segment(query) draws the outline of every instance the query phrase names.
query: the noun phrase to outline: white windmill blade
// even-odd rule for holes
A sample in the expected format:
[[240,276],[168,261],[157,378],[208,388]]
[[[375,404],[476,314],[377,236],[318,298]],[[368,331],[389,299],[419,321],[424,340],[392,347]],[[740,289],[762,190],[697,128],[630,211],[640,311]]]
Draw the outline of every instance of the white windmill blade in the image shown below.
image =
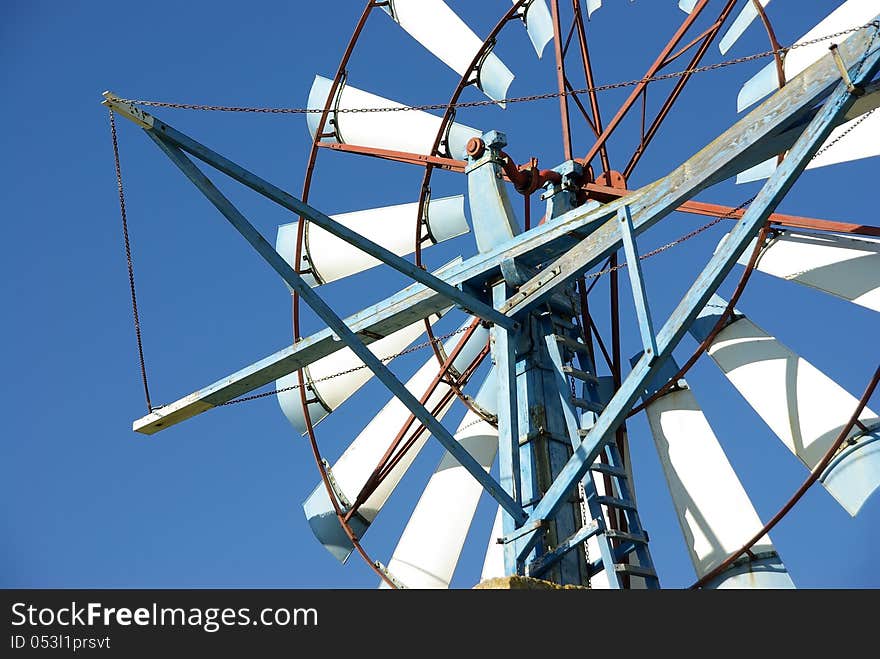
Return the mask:
[[[737,318],[720,332],[709,347],[707,353],[742,396],[786,446],[811,470],[819,463],[848,421],[858,403],[857,399],[819,370],[737,311]],[[880,423],[877,415],[866,406],[859,418],[868,431],[853,426],[842,449],[820,478],[826,490],[854,517],[865,501],[880,485],[880,444],[877,429]],[[716,294],[689,330],[699,342],[704,339],[728,304]]]
[[[303,372],[309,417],[312,425],[316,425],[333,412],[373,377],[373,372],[365,366],[350,348],[346,347],[303,368]],[[299,375],[295,372],[276,380],[277,397],[282,410],[298,434],[306,434],[307,427],[299,389],[289,389],[299,384]],[[384,358],[403,350],[425,332],[425,322],[420,320],[370,344],[369,350],[379,358]],[[435,314],[429,317],[432,326],[443,314]]]
[[[354,245],[310,222],[305,222],[304,237],[299,264],[296,260],[298,221],[279,226],[275,248],[285,260],[301,273],[308,284],[313,286],[338,280],[380,265],[381,261],[365,253]],[[419,204],[415,202],[332,215],[333,219],[401,257],[412,253],[415,248]],[[432,198],[428,203],[425,216],[426,225],[422,233],[433,245],[467,233],[469,228],[464,209],[464,196],[456,195],[442,198]]]
[[[386,13],[418,42],[460,76],[466,75],[483,42],[443,0],[394,0],[382,7]],[[494,53],[490,52],[481,63],[478,73],[478,83],[481,90],[491,99],[497,101],[507,98],[507,90],[515,76]]]
[[[410,416],[410,410],[397,398],[392,398],[372,419],[329,470],[339,494],[349,502],[353,502],[386,451],[398,430]],[[345,563],[353,548],[335,516],[335,511],[322,483],[318,485],[302,505],[314,534],[336,558]],[[430,436],[424,431],[418,440],[352,517],[351,524],[361,538],[398,483]],[[469,338],[452,365],[459,372],[464,371],[484,347],[488,339],[488,330],[480,325]],[[437,373],[439,367],[433,355],[406,384],[407,389],[418,397],[422,396]],[[451,387],[442,381],[424,405],[430,410],[434,409]],[[454,337],[443,345],[448,354],[455,348],[459,337]],[[452,400],[433,416],[441,420],[451,405]],[[419,423],[415,423],[404,439],[412,436]],[[470,319],[461,328],[470,324]]]
[[[762,523],[742,484],[733,469],[690,388],[684,380],[680,380],[675,388],[646,406],[646,414],[667,485],[690,558],[698,578],[704,577],[762,527]],[[732,566],[712,580],[708,588],[795,588],[769,536],[765,535],[751,548],[758,560]],[[654,382],[660,386],[677,373],[678,367],[671,358],[663,367]],[[645,395],[653,394],[659,386],[652,386]]]
[[[551,15],[545,0],[531,0],[526,6],[522,19],[526,28],[529,37],[538,57],[541,58],[546,45],[553,39],[553,27]],[[519,0],[511,0],[514,5]]]
[[[746,0],[746,3],[722,38],[719,43],[719,50],[724,55],[740,37],[758,16],[758,11],[753,0]],[[761,7],[765,8],[770,4],[771,0],[759,0]]]
[[[810,161],[806,168],[811,169],[873,157],[880,155],[880,112],[875,112],[869,116],[843,123],[832,132],[825,144],[833,144],[833,147],[820,151],[816,157]],[[768,178],[776,169],[777,161],[775,157],[737,174],[736,182],[740,184]]]
[[[795,43],[801,43],[867,24],[880,12],[880,3],[876,0],[847,0],[807,33],[798,39]],[[743,85],[738,97],[738,112],[742,110],[779,88],[776,72],[776,64],[772,62]],[[822,41],[800,47],[788,51],[784,59],[784,71],[786,80],[790,80],[826,54],[830,41]]]
[[[446,451],[426,486],[404,530],[388,564],[388,571],[409,589],[444,589],[449,587],[482,493],[482,487],[452,455]],[[498,447],[498,430],[473,411],[468,409],[454,436],[482,466],[488,472],[494,462]],[[476,397],[476,402],[481,410],[494,415],[497,409],[497,384],[493,370],[489,372]],[[387,584],[383,581],[379,588],[388,588]]]
[[502,516],[502,511],[499,505],[494,519],[488,542],[480,579],[482,581],[505,576],[504,554],[503,545],[497,541],[503,537]]
[[686,13],[690,14],[693,10],[697,4],[698,0],[679,0],[678,5],[680,9]]
[[[856,237],[834,234],[823,234],[789,230],[778,230],[777,234],[763,247],[755,266],[758,271],[816,289],[875,311],[880,312],[880,240],[864,237]],[[738,262],[746,266],[755,245],[754,240]]]
[[587,0],[587,8],[588,18],[591,18],[593,13],[602,7],[602,0]]
[[[415,110],[372,112],[339,112],[345,110],[364,108],[403,108],[403,104],[356,88],[342,83],[337,89],[325,131],[335,135],[320,138],[325,141],[420,154],[430,154],[442,121],[441,117],[422,111]],[[469,139],[480,136],[483,132],[453,121],[446,137],[449,156],[463,160],[466,156],[466,145]],[[324,108],[332,86],[332,80],[317,75],[309,93],[308,108]],[[320,117],[318,113],[307,113],[306,118],[311,137],[315,137]]]

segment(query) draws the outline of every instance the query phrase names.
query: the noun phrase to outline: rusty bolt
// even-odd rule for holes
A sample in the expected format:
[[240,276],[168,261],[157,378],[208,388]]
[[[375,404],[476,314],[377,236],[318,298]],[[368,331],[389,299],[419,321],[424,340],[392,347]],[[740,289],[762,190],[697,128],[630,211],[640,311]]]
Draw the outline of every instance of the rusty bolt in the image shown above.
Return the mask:
[[468,155],[475,159],[481,157],[485,151],[485,142],[480,138],[475,137],[468,140],[466,147],[466,151]]

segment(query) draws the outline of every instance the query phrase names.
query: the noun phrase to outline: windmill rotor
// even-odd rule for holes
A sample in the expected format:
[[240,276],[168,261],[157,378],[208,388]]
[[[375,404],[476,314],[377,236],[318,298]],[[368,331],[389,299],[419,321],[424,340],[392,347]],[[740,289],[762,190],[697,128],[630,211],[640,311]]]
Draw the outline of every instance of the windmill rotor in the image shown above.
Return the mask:
[[[317,540],[342,563],[357,552],[377,574],[382,588],[450,588],[484,492],[498,507],[486,532],[481,580],[516,575],[596,589],[661,587],[649,541],[660,533],[639,507],[627,420],[643,414],[697,584],[704,588],[794,588],[796,583],[724,445],[729,433],[715,430],[692,368],[697,362],[716,368],[718,388],[750,408],[766,429],[766,441],[796,460],[846,512],[855,517],[880,485],[880,417],[868,405],[878,377],[861,393],[848,390],[745,313],[744,293],[779,280],[872,312],[880,312],[880,227],[778,213],[780,203],[804,171],[879,156],[880,1],[847,0],[788,47],[780,46],[785,1],[756,0],[717,2],[685,0],[676,3],[685,17],[642,77],[606,87],[621,90],[617,108],[599,102],[598,59],[587,42],[609,12],[600,0],[513,0],[483,38],[443,0],[368,1],[331,79],[317,71],[303,112],[312,143],[297,198],[176,130],[138,105],[109,94],[104,103],[142,128],[286,282],[292,298],[292,345],[134,422],[135,431],[151,434],[270,384],[296,434],[308,438],[319,480],[304,496],[303,511]],[[652,181],[640,181],[637,166],[663,150],[663,127],[693,76],[731,63],[707,63],[715,46],[724,57],[761,26],[767,39],[766,64],[727,100],[729,127]],[[458,79],[447,102],[416,107],[359,78],[360,42],[377,21],[392,22],[407,47],[418,47]],[[380,160],[411,173],[409,187],[389,185],[388,204],[359,209],[327,196],[317,185],[340,159],[358,159],[365,175]],[[399,525],[399,541],[384,564],[364,547],[364,539],[432,436],[446,451],[411,500],[412,514]],[[273,248],[190,159],[202,161],[290,211],[294,220],[279,227]],[[343,319],[324,300],[324,292],[378,279],[391,269],[413,283]],[[326,456],[320,429],[353,430],[352,421],[336,423],[354,397],[375,394],[374,376],[389,391],[333,461]],[[537,125],[561,131],[524,144],[503,128],[518,104],[540,97],[557,100],[558,116]],[[524,78],[511,54],[548,59],[555,57],[555,93],[515,97]],[[675,271],[678,250],[693,254],[712,235],[716,241],[698,257],[697,273],[673,275],[688,286],[661,304],[655,262]],[[728,180],[763,186],[737,208],[694,199]],[[673,212],[709,220],[689,233],[667,220]],[[422,350],[422,361],[407,375],[393,368],[395,358]],[[547,141],[563,159],[546,167]],[[647,96],[662,84],[660,101]]]

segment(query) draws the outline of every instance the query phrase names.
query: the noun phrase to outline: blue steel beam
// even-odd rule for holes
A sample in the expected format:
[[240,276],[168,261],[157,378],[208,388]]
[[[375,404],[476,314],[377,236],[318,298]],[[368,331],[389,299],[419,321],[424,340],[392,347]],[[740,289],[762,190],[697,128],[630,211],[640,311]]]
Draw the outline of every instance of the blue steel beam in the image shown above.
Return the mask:
[[444,447],[519,524],[525,519],[525,512],[484,469],[480,464],[369,349],[345,323],[299,275],[292,267],[180,149],[167,143],[155,133],[148,131],[149,135],[159,147],[282,278],[316,313],[341,340],[441,443]]
[[[817,62],[666,177],[628,195],[625,202],[633,211],[633,226],[638,234],[706,187],[769,157],[764,145],[782,133],[786,135],[785,143],[777,141],[772,146],[773,154],[793,144],[798,132],[791,128],[815,112],[814,107],[840,77],[830,55]],[[498,274],[502,260],[515,259],[529,266],[557,257],[574,245],[578,246],[530,281],[536,289],[568,280],[596,265],[621,246],[620,234],[613,222],[600,226],[582,241],[580,231],[612,218],[624,202],[620,201],[589,209],[576,209],[448,270],[443,279],[455,286],[471,283],[479,288]],[[324,330],[192,393],[134,422],[135,431],[153,434],[247,392],[252,391],[340,349],[331,332]],[[387,335],[446,306],[446,299],[421,284],[415,284],[382,302],[348,318],[348,324],[358,331]],[[849,61],[858,61],[873,43],[870,31],[862,30],[845,41],[838,50]],[[109,95],[105,104],[149,131],[155,118]],[[509,299],[506,311],[512,315],[544,297],[539,289],[530,300]]]
[[618,210],[618,218],[626,260],[641,338],[645,352],[650,355],[656,355],[657,351],[656,339],[651,318],[646,289],[641,267],[641,261],[637,247],[629,206],[625,205]]
[[437,292],[460,306],[468,312],[483,319],[511,329],[515,326],[515,322],[489,305],[450,284],[352,230],[302,201],[163,122],[154,116],[152,129],[146,129],[147,133],[179,148],[283,207],[310,221],[412,279]]
[[[847,89],[847,83],[839,82],[836,89],[793,146],[787,157],[768,180],[750,207],[678,305],[657,336],[658,353],[656,361],[643,354],[595,424],[548,490],[540,503],[532,510],[527,524],[551,517],[565,502],[568,495],[596,459],[604,445],[613,438],[614,430],[619,426],[649,380],[662,365],[749,244],[834,128],[835,122],[852,106],[856,98]],[[880,67],[880,52],[876,51],[864,59],[851,75],[856,86],[874,77]]]
[[[743,160],[753,157],[755,150],[761,151],[763,143],[784,132],[793,140],[797,136],[790,129],[812,111],[815,104],[825,98],[841,78],[830,52],[796,77],[752,112],[667,176],[597,210],[597,214],[610,211],[616,214],[619,208],[629,204],[635,233],[639,234],[651,227],[703,189],[740,171]],[[527,282],[500,309],[509,315],[515,316],[543,303],[559,288],[584,273],[620,248],[622,239],[617,223],[606,222]],[[839,50],[846,50],[846,62],[861,62],[867,54],[874,57],[880,49],[880,39],[873,38],[878,28],[871,27],[861,30],[843,44]],[[557,220],[569,227],[581,228],[586,222],[573,222],[572,215],[577,216],[577,209]],[[835,118],[835,127],[843,121],[845,114]]]
[[[516,383],[516,358],[515,354],[516,334],[494,325],[490,331],[491,353],[494,364],[498,390],[502,395],[498,395],[499,475],[501,485],[521,507],[522,501],[520,479],[520,455],[519,438],[518,399]],[[502,513],[502,534],[512,541],[505,543],[503,549],[505,568],[505,574],[517,574],[518,545],[512,540],[519,521],[508,514]],[[508,284],[503,280],[492,286],[493,300],[498,304],[503,303],[508,294]]]

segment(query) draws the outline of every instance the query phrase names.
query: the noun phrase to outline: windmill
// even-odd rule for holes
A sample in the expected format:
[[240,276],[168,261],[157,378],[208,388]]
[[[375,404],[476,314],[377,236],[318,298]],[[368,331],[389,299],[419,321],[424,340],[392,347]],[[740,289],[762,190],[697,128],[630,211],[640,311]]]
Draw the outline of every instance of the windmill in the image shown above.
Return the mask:
[[[684,377],[692,362],[704,352],[779,438],[848,513],[855,514],[880,483],[877,415],[866,406],[878,376],[859,400],[742,313],[736,303],[755,269],[879,311],[878,228],[777,214],[776,208],[803,170],[877,155],[877,72],[880,67],[880,5],[867,0],[845,2],[788,50],[780,47],[762,1],[716,3],[717,20],[697,34],[698,19],[709,15],[708,0],[678,3],[686,18],[612,118],[603,123],[584,24],[603,3],[573,1],[567,14],[556,0],[515,0],[483,40],[441,0],[368,1],[334,77],[315,77],[305,115],[313,140],[302,193],[297,197],[250,172],[129,101],[107,94],[105,105],[138,125],[279,274],[294,293],[294,344],[134,422],[135,431],[152,434],[275,382],[281,408],[297,431],[309,437],[321,480],[302,505],[317,538],[340,561],[361,553],[388,587],[447,588],[483,490],[499,504],[482,576],[519,575],[596,588],[660,587],[636,499],[624,421],[644,410],[694,568],[703,587],[792,587],[787,570]],[[630,190],[631,175],[684,88],[718,38],[722,54],[759,23],[767,32],[774,60],[744,85],[736,102],[744,116],[664,177]],[[523,29],[538,57],[553,43],[565,160],[545,170],[533,160],[519,166],[507,152],[507,136],[492,126],[474,128],[457,117],[468,106],[496,107],[500,129],[506,105],[514,75],[495,50],[501,38]],[[390,21],[461,77],[448,104],[415,108],[358,87],[346,72],[363,31],[375,20]],[[676,210],[716,218],[732,226],[665,322],[656,322],[639,240]],[[322,149],[405,163],[425,169],[416,199],[328,216],[308,203],[318,154]],[[387,566],[369,557],[361,541],[429,436],[447,451],[423,492]],[[374,376],[392,395],[332,465],[321,453],[315,426],[355,394]],[[414,283],[344,320],[320,296],[320,286],[378,268],[393,268]],[[194,157],[292,212],[299,220],[279,228],[274,248],[192,161]],[[737,208],[697,202],[694,196],[729,178],[766,181],[755,199]],[[636,149],[623,169],[612,169],[609,138],[641,104],[642,125]],[[609,351],[591,314],[590,286],[605,276],[613,292]],[[404,382],[385,363],[413,346],[424,332],[434,355]],[[427,248],[467,234],[472,236],[472,251],[438,267],[427,267]],[[656,114],[648,113],[647,90],[674,62],[688,60]],[[432,195],[434,176],[444,171],[457,173],[466,192],[458,195]],[[594,134],[584,156],[575,152],[572,117],[577,110]],[[301,335],[301,304],[313,310],[328,327],[315,334]],[[701,343],[696,355],[679,365],[672,354],[687,333]],[[639,345],[624,357],[619,326],[626,321],[638,328]],[[619,276],[630,282],[634,316],[625,316],[617,302]],[[717,290],[737,265],[744,266],[734,295],[723,300]],[[454,433],[442,421],[459,402],[467,411]],[[571,84],[572,61],[582,70],[586,88],[579,92]],[[462,94],[476,86],[486,101],[462,102]],[[454,316],[460,325],[441,336],[434,328]],[[514,194],[525,197],[521,223],[514,209]],[[542,221],[531,223],[532,208],[541,210]],[[652,251],[671,250],[689,236]]]

